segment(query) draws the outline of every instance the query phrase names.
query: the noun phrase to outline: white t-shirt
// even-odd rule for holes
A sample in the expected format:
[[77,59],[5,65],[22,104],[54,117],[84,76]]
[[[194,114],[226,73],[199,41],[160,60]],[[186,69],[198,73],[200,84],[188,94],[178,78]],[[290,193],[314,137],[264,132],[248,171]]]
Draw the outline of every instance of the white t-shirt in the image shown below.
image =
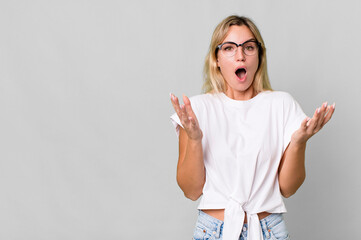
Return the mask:
[[[204,161],[206,172],[206,179],[203,189],[203,194],[198,209],[225,209],[223,240],[238,240],[242,229],[245,213],[247,213],[248,231],[248,239],[253,240],[263,239],[262,231],[257,213],[262,212],[278,213],[287,212],[280,192],[278,180],[278,169],[281,158],[291,139],[291,135],[299,128],[302,121],[306,116],[297,102],[287,92],[273,91],[264,91],[249,100],[243,101],[231,99],[223,93],[198,95],[190,98],[192,108],[197,118],[203,134],[202,144]],[[176,113],[171,116],[172,122],[176,128],[177,135],[179,135],[179,126],[183,127]]]

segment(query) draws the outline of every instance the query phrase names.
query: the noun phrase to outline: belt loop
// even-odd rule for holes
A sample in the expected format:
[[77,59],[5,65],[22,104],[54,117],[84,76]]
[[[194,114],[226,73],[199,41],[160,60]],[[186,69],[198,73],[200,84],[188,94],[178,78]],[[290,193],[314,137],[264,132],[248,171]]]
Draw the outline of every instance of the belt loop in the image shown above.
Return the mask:
[[217,224],[216,234],[215,238],[216,237],[217,240],[220,236],[221,228],[223,224],[222,222],[221,222]]
[[266,220],[264,219],[261,220],[261,225],[263,230],[265,234],[267,239],[270,238],[270,232],[268,230],[267,223],[266,225]]

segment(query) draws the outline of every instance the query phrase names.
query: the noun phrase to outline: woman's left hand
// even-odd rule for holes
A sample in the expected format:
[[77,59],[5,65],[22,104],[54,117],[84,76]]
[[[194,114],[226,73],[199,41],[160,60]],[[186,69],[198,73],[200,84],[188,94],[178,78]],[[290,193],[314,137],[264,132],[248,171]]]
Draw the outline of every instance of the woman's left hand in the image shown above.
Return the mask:
[[312,118],[307,117],[303,120],[299,129],[292,134],[291,140],[295,143],[301,144],[305,144],[309,138],[310,138],[315,134],[320,131],[325,124],[330,120],[335,110],[335,104],[331,105],[328,106],[326,101],[325,103],[323,103],[321,107],[317,108]]

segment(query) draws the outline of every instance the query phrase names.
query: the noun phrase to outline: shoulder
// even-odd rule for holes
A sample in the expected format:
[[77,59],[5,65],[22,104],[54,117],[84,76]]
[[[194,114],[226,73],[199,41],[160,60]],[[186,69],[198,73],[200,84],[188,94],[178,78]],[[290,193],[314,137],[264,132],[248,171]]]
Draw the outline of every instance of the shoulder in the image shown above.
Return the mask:
[[215,94],[208,93],[204,94],[201,94],[193,96],[189,98],[191,102],[191,104],[200,105],[208,104],[213,102],[219,99],[219,94]]
[[205,94],[201,94],[193,96],[189,98],[191,103],[192,108],[196,114],[206,114],[212,109],[218,109],[222,107],[222,102],[219,96],[219,94],[215,94],[207,93]]
[[262,93],[266,96],[264,97],[267,98],[271,100],[275,100],[277,102],[290,103],[294,101],[294,99],[291,94],[287,93],[289,92],[279,91],[266,91]]
[[199,101],[206,101],[211,99],[215,97],[218,94],[205,93],[203,94],[195,95],[189,98],[190,100]]
[[206,94],[197,94],[199,95],[195,95],[188,98],[192,101],[190,102],[198,102],[203,100],[206,96]]
[[287,93],[289,92],[279,91],[264,91],[263,93],[267,96],[268,96],[272,98],[278,98],[283,99],[292,98],[291,94]]
[[293,98],[291,94],[286,92],[280,91],[274,91],[273,95],[277,100],[273,102],[273,105],[277,108],[282,110],[284,114],[289,115],[295,115],[299,116],[299,118],[303,120],[306,116],[302,109],[301,105],[298,102],[295,98]]

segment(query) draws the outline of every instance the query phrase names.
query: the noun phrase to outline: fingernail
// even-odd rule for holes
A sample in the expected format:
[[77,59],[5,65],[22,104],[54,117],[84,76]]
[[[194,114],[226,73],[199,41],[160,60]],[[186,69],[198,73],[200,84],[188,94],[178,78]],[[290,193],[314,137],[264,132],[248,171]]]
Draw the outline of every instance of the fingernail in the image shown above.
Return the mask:
[[328,104],[327,101],[323,104],[323,107],[327,107]]
[[335,109],[335,103],[333,103],[332,106],[333,109]]
[[318,114],[320,112],[320,108],[318,108],[317,111]]
[[174,94],[170,93],[169,92],[171,99],[173,99],[173,95]]

